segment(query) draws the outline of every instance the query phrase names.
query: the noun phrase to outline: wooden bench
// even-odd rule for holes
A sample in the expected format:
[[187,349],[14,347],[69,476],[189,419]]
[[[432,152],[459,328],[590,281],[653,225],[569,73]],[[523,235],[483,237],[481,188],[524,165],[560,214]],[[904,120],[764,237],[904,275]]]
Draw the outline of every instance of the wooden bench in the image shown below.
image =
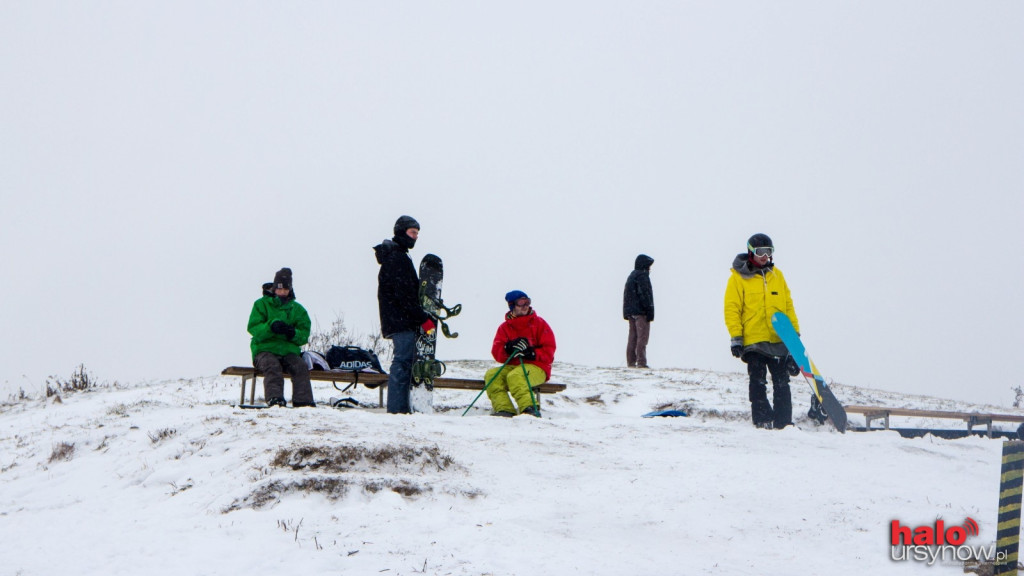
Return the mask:
[[890,430],[890,416],[929,418],[942,418],[962,420],[966,422],[969,431],[973,431],[974,426],[983,425],[987,426],[987,436],[992,437],[992,423],[998,421],[1020,423],[1024,423],[1024,415],[1015,415],[949,411],[912,409],[853,405],[845,407],[847,413],[857,413],[865,415],[866,428],[870,429],[873,420],[884,419],[884,430]]
[[[370,372],[333,371],[311,370],[310,375],[311,381],[331,381],[340,391],[346,391],[354,386],[361,384],[368,388],[378,388],[380,406],[384,407],[384,390],[387,386],[388,375]],[[257,378],[262,377],[262,372],[250,366],[232,366],[223,370],[221,374],[227,376],[241,376],[240,407],[245,405],[247,382],[252,381],[249,406],[255,406]],[[433,380],[434,388],[473,390],[482,391],[485,384],[484,380],[449,378],[438,377]],[[539,405],[541,394],[559,393],[566,389],[566,385],[549,382],[534,387]],[[350,384],[343,389],[337,386],[338,382]],[[283,377],[290,379],[290,375],[286,372]]]

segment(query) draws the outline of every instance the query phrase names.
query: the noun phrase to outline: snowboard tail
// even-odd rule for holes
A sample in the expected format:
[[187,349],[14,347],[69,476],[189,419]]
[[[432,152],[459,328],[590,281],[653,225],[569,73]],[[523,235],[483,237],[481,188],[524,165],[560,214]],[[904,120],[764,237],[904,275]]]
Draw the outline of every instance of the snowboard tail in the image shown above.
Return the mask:
[[839,432],[845,433],[847,425],[847,416],[845,410],[826,383],[824,378],[809,357],[804,346],[790,320],[783,312],[775,312],[772,318],[772,325],[778,335],[786,346],[790,354],[798,364],[805,379],[824,410],[828,419]]

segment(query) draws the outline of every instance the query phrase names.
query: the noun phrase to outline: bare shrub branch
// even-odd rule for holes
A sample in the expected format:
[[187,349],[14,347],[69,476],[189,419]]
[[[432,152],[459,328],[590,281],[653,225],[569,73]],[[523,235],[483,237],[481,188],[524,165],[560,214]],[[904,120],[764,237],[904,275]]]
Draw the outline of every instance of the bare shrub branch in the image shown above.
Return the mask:
[[59,396],[59,392],[75,392],[84,391],[97,386],[98,384],[94,376],[87,372],[83,364],[80,364],[72,373],[69,378],[61,378],[57,376],[49,376],[46,381],[46,397]]
[[324,355],[333,346],[355,346],[373,351],[384,366],[390,363],[392,351],[391,347],[378,331],[368,334],[353,333],[345,324],[344,315],[339,315],[327,329],[321,329],[318,322],[311,331],[308,343],[304,349],[318,352]]

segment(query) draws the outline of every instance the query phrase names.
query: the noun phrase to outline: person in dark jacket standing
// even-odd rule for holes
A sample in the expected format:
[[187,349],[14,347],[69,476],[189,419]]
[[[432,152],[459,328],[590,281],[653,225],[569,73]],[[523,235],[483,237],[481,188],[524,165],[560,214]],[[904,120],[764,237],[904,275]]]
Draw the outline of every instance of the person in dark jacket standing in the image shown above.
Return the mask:
[[288,371],[292,380],[292,407],[311,407],[315,406],[307,364],[301,357],[301,347],[308,342],[311,326],[309,315],[303,306],[296,301],[292,285],[292,271],[288,268],[283,268],[275,274],[274,283],[263,284],[263,296],[253,304],[248,324],[248,331],[251,335],[251,349],[254,367],[264,373],[264,395],[268,406],[285,406],[283,369]]
[[409,392],[411,388],[412,366],[416,352],[417,329],[421,327],[426,333],[436,328],[431,318],[421,307],[419,301],[419,281],[417,271],[408,253],[415,245],[420,229],[419,223],[412,217],[403,215],[396,222],[393,229],[394,237],[374,247],[377,261],[380,265],[378,276],[378,301],[382,336],[393,341],[393,357],[387,387],[387,413],[411,413]]
[[650,323],[654,321],[655,312],[654,307],[653,289],[650,279],[650,269],[654,259],[644,254],[636,256],[634,270],[630,273],[625,284],[623,300],[623,318],[629,322],[629,331],[626,354],[628,366],[632,368],[648,368],[646,350],[649,339]]

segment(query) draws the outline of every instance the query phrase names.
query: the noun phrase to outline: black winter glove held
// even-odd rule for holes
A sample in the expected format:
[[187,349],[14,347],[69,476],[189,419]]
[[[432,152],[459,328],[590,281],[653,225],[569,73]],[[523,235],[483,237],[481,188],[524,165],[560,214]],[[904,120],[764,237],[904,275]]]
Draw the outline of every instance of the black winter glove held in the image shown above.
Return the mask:
[[294,327],[280,320],[272,322],[270,328],[273,333],[284,335],[289,340],[293,339],[296,331]]
[[789,375],[794,377],[799,375],[801,371],[800,367],[792,356],[788,356],[786,367]]
[[507,354],[522,353],[529,348],[529,344],[526,338],[521,337],[507,342],[506,343],[504,348]]
[[534,347],[529,347],[522,353],[522,358],[526,360],[536,360],[536,353]]

